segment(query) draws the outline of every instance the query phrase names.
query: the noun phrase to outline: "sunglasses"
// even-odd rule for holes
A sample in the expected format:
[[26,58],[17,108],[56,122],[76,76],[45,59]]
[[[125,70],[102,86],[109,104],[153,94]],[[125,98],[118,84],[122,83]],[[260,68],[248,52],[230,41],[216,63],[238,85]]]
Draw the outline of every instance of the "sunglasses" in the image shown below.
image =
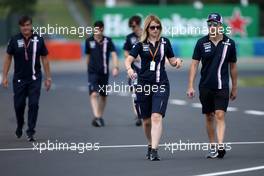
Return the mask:
[[214,21],[209,21],[208,23],[207,21],[207,24],[209,27],[214,26],[212,27],[217,27],[219,23]]
[[150,31],[151,30],[156,30],[154,29],[160,30],[161,28],[161,26],[159,25],[157,26],[149,26]]

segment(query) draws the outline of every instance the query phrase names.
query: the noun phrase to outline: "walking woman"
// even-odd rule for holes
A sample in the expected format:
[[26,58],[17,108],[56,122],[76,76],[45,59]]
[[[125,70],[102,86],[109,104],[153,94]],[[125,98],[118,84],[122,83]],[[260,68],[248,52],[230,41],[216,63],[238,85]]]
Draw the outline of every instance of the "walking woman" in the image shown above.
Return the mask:
[[138,75],[138,83],[136,89],[136,107],[139,118],[143,119],[143,127],[148,143],[148,148],[146,157],[152,161],[159,161],[158,148],[159,143],[162,133],[162,120],[165,116],[165,114],[169,97],[170,91],[169,81],[165,69],[165,58],[167,58],[169,62],[173,67],[180,68],[182,64],[182,60],[174,57],[174,54],[169,40],[165,37],[161,37],[162,27],[161,23],[158,17],[153,15],[149,15],[144,22],[144,26],[143,31],[140,42],[133,46],[132,50],[130,51],[129,55],[126,59],[125,64],[128,76],[132,79],[135,79],[135,75],[136,75],[131,67],[132,62],[139,55],[141,59],[141,69]]

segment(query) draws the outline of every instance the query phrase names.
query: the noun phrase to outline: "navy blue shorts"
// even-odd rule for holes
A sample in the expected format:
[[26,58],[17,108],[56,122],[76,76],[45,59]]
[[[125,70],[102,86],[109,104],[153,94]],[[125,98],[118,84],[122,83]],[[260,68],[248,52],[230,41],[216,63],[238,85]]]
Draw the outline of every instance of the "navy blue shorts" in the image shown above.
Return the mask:
[[217,110],[222,110],[226,112],[229,102],[229,89],[219,89],[221,90],[215,89],[203,88],[199,88],[199,94],[200,92],[199,98],[202,105],[202,113],[205,114],[211,113],[216,111]]
[[170,93],[170,87],[169,82],[168,82],[161,84],[148,84],[147,82],[143,81],[139,81],[137,86],[135,86],[136,88],[136,93],[135,104],[137,112],[139,118],[143,119],[150,118],[152,113],[158,113],[162,115],[162,117],[165,117],[168,101]]
[[93,73],[88,73],[88,78],[89,94],[93,93],[91,92],[95,92],[99,93],[102,96],[107,96],[106,88],[108,84],[108,81],[109,75],[101,75]]

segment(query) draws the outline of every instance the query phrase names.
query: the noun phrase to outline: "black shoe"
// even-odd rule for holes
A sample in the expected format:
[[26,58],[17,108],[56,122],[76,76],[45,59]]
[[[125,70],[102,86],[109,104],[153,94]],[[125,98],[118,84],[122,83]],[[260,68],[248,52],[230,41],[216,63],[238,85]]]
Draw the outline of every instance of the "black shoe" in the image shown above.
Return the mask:
[[92,122],[92,125],[95,127],[101,127],[102,126],[101,122],[99,118],[94,118]]
[[221,159],[224,158],[225,154],[226,154],[226,150],[224,148],[220,148],[219,150],[218,148],[218,156],[217,157]]
[[22,129],[21,128],[17,128],[15,133],[18,139],[21,138],[21,137],[23,133]]
[[104,119],[103,118],[99,118],[99,120],[101,124],[102,127],[106,126],[105,125]]
[[29,142],[35,142],[36,141],[34,137],[35,136],[28,136],[28,138],[27,138]]
[[207,159],[212,159],[218,157],[219,154],[215,146],[214,148],[210,148],[210,149],[207,155],[206,156]]
[[150,160],[153,161],[160,161],[160,158],[158,154],[158,150],[156,149],[152,149],[151,151]]
[[151,151],[151,145],[148,145],[147,154],[146,155],[146,159],[150,160],[148,159],[150,159]]
[[136,118],[136,124],[135,122],[136,126],[141,126],[142,124],[142,120],[138,118]]

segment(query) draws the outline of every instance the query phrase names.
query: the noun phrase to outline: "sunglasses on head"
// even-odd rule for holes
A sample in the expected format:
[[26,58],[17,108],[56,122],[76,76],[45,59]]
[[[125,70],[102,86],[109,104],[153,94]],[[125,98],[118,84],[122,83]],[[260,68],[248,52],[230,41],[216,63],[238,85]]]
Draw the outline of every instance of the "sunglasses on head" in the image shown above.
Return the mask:
[[219,23],[220,24],[221,23],[214,21],[209,21],[208,23],[207,21],[207,24],[209,27],[214,26],[212,27],[217,27]]
[[161,26],[159,25],[157,26],[149,26],[150,31],[151,30],[156,30],[154,29],[160,30],[161,28]]

